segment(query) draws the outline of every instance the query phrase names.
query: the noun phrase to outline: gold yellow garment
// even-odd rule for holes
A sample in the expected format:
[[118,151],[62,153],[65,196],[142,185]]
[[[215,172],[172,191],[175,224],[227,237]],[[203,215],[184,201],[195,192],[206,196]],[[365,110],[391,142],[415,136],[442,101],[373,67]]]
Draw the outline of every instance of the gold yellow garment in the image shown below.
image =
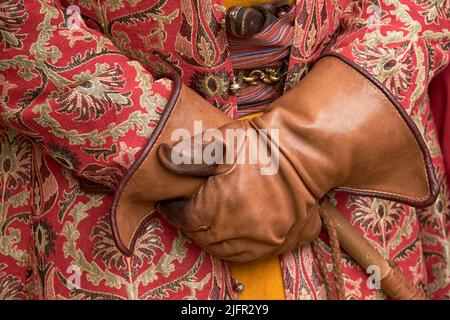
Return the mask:
[[277,256],[273,256],[262,261],[251,263],[230,263],[231,271],[234,278],[245,286],[244,291],[238,296],[242,300],[285,300],[284,288],[281,269],[279,258]]

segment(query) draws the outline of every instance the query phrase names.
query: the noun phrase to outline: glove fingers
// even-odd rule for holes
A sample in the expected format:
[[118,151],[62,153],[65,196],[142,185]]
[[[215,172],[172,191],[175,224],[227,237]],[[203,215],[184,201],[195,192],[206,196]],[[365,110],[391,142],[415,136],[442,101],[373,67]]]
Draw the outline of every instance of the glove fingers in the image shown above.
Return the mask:
[[220,192],[216,192],[215,176],[208,178],[209,179],[189,201],[175,199],[162,201],[157,204],[157,209],[172,225],[181,230],[190,238],[196,242],[201,246],[205,247],[212,243],[219,242],[224,240],[223,233],[230,233],[225,230],[227,224],[222,225],[218,230],[216,220],[221,211],[218,206],[223,199]]
[[209,226],[201,222],[199,218],[200,214],[190,209],[191,206],[190,201],[180,200],[173,199],[175,200],[167,200],[158,202],[156,207],[158,212],[162,214],[169,222],[177,228],[187,233],[191,233],[204,232],[209,230]]
[[[212,255],[224,260],[240,262],[253,261],[269,254],[273,252],[282,242],[274,240],[275,237],[265,236],[259,231],[254,234],[247,233],[248,223],[254,224],[253,218],[242,220],[241,214],[235,214],[241,210],[245,210],[245,208],[236,208],[236,210],[224,211],[222,206],[223,202],[229,203],[232,199],[223,198],[224,194],[221,189],[230,185],[229,176],[213,176],[208,178],[207,182],[202,186],[197,194],[180,211],[185,216],[181,219],[185,224],[186,235],[192,239],[206,251]],[[202,232],[198,231],[200,225],[207,226]],[[187,231],[186,224],[192,230],[197,230],[194,232]],[[191,221],[196,219],[195,224]],[[247,223],[236,223],[243,221]],[[197,225],[196,229],[192,228]]]
[[238,157],[245,147],[248,124],[242,120],[234,123],[226,125],[217,129],[210,129],[189,139],[185,137],[175,145],[161,144],[157,151],[161,165],[171,172],[175,174],[189,175],[203,177],[222,174],[230,170]]
[[203,163],[195,164],[193,158],[190,153],[185,153],[181,156],[184,157],[186,161],[179,163],[174,163],[173,158],[174,152],[175,152],[173,147],[167,144],[161,144],[158,149],[157,152],[159,160],[162,166],[170,172],[175,174],[196,176],[201,177],[205,177],[213,175],[216,173],[218,165],[214,163],[210,164]]
[[223,260],[231,261],[236,262],[251,262],[262,259],[270,255],[274,252],[276,247],[272,244],[267,243],[253,239],[247,238],[241,238],[237,239],[232,239],[210,244],[205,248],[210,254],[214,256]]

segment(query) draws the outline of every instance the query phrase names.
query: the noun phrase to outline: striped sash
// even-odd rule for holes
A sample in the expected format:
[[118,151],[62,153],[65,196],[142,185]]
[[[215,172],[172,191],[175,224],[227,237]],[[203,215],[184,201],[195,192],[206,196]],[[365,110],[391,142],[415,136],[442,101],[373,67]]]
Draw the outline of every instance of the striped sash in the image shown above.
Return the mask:
[[242,81],[243,76],[254,70],[265,70],[269,68],[275,69],[280,74],[284,74],[289,56],[293,39],[294,26],[293,28],[295,5],[290,11],[273,22],[262,31],[251,37],[240,37],[229,35],[228,37],[231,56],[237,82],[242,86],[238,98],[238,116],[241,117],[254,113],[263,111],[268,104],[283,93],[283,81],[269,84],[259,82],[255,86]]

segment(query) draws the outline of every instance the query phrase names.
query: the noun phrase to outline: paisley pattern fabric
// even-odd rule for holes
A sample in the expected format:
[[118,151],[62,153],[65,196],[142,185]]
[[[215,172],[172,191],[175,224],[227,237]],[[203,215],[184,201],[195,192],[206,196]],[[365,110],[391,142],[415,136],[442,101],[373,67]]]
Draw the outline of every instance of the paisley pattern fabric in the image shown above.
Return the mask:
[[[0,0],[0,299],[237,299],[233,280],[226,264],[208,255],[156,214],[137,241],[134,256],[126,258],[114,247],[108,218],[112,197],[109,193],[84,193],[79,181],[94,183],[114,190],[149,138],[171,94],[173,84],[165,78],[155,80],[157,75],[166,72],[178,72],[184,82],[229,116],[236,117],[236,97],[228,93],[233,67],[223,23],[225,10],[220,0],[98,0],[57,1],[53,0]],[[298,0],[295,8],[294,31],[285,90],[298,83],[317,59],[327,54],[334,54],[357,65],[385,86],[410,115],[427,143],[441,186],[441,192],[434,206],[420,210],[385,200],[349,196],[341,193],[330,193],[331,199],[360,233],[386,257],[396,262],[412,281],[425,289],[431,299],[450,299],[450,194],[427,95],[428,82],[449,63],[450,51],[449,1],[419,0]],[[287,299],[324,299],[326,295],[318,265],[310,246],[304,246],[281,257]],[[367,287],[368,277],[350,257],[342,253],[347,299],[385,299],[383,292]],[[65,7],[78,4],[84,21],[77,28],[67,28],[71,17]],[[321,234],[321,249],[331,265],[327,235]]]

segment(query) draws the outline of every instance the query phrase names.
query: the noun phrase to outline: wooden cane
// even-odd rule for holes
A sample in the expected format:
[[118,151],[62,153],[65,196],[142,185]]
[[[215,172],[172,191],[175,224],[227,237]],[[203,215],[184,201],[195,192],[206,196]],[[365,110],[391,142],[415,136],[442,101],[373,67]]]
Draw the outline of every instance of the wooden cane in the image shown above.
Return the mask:
[[360,235],[355,229],[328,200],[324,200],[322,204],[322,210],[327,211],[329,218],[333,220],[341,247],[345,249],[348,254],[367,272],[369,266],[375,266],[379,267],[381,280],[380,278],[381,289],[394,300],[426,300],[427,298],[424,292],[413,284],[397,266],[389,262],[377,251],[373,248],[371,244]]

